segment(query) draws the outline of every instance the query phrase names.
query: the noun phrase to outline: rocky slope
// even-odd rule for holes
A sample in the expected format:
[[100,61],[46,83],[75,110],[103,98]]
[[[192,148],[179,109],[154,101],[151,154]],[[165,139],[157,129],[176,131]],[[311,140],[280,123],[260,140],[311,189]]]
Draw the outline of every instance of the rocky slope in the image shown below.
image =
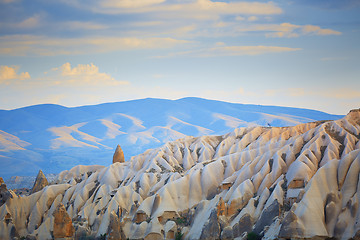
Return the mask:
[[107,165],[111,163],[111,158],[116,147],[119,143],[124,151],[126,160],[145,151],[146,149],[159,147],[169,141],[173,141],[186,136],[221,135],[233,130],[234,128],[258,125],[267,126],[291,126],[306,122],[321,120],[335,120],[343,117],[313,110],[281,107],[238,104],[194,98],[185,98],[177,100],[153,99],[144,99],[114,103],[69,108],[57,105],[46,104],[33,106],[6,111],[0,109],[0,160],[1,164],[0,175],[6,180],[12,176],[35,176],[40,169],[47,173],[57,173],[81,164],[89,165],[94,164]]
[[359,180],[360,164],[360,109],[351,111],[346,117],[335,121],[305,123],[292,127],[257,127],[239,128],[232,132],[221,136],[188,137],[167,143],[160,148],[149,150],[122,163],[116,162],[108,167],[98,166],[77,166],[68,171],[61,172],[55,181],[40,191],[25,197],[11,196],[0,208],[0,239],[8,239],[12,236],[45,239],[72,237],[93,237],[115,239],[172,239],[180,234],[185,239],[223,239],[246,238],[247,234],[258,235],[266,239],[289,238],[318,238],[334,237],[340,239],[347,239],[360,236],[360,184]]

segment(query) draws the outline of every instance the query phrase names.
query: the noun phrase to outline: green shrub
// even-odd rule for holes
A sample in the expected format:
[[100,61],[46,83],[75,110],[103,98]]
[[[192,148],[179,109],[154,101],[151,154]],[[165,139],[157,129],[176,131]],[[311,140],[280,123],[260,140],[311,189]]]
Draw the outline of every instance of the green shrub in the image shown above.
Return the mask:
[[179,217],[175,219],[175,222],[179,225],[185,224],[186,222],[186,218],[182,217],[183,218],[180,218]]
[[175,240],[182,240],[183,236],[183,232],[182,234],[179,230],[175,235]]
[[261,238],[257,233],[251,232],[247,234],[247,240],[260,240]]

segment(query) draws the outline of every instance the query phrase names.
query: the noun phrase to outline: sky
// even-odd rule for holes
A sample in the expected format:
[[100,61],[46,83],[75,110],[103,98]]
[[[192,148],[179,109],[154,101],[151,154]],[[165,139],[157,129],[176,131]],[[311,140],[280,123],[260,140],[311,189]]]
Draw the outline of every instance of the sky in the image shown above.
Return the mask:
[[345,114],[351,109],[360,108],[360,0],[293,0],[265,1],[163,0],[0,0],[0,109],[12,109],[36,104],[53,103],[70,107],[151,97],[170,99],[178,99],[184,97],[199,97],[237,103],[284,106],[315,109],[335,114]]

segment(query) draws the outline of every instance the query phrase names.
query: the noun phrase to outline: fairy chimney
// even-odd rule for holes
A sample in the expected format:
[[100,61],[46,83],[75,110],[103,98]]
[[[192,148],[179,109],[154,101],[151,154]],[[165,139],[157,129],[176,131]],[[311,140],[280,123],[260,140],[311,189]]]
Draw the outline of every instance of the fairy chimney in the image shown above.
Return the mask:
[[117,147],[113,156],[113,163],[118,162],[123,163],[121,162],[125,162],[124,155],[124,154],[120,146],[121,145],[117,145]]
[[41,170],[39,170],[39,171],[34,184],[32,189],[31,190],[30,194],[32,194],[41,190],[45,187],[48,186],[48,182],[45,176]]

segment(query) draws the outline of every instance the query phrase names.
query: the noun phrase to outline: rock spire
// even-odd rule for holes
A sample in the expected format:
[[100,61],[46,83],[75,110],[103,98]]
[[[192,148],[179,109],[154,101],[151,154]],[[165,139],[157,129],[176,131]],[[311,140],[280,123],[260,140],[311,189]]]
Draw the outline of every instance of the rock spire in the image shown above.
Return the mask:
[[32,194],[41,190],[48,185],[48,182],[45,176],[41,170],[39,170],[38,174],[35,181],[34,185],[31,190],[30,194]]
[[121,145],[117,145],[117,147],[113,156],[113,163],[118,162],[123,163],[121,162],[125,162],[124,154],[120,146]]

